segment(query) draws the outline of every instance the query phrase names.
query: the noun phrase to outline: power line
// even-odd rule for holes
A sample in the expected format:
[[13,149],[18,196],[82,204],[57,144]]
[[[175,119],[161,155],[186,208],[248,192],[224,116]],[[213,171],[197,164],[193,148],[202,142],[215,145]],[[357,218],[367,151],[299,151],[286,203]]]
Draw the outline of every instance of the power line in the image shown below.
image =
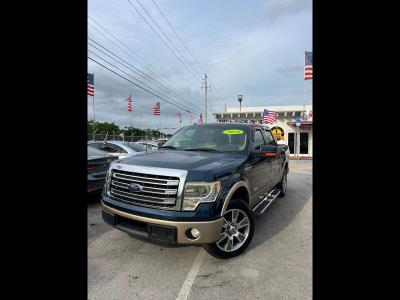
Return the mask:
[[[89,37],[88,38],[88,39],[96,44],[100,47],[130,66],[136,70],[133,70],[112,57],[89,42],[89,45],[97,50],[101,52],[105,55],[111,58],[140,76],[148,81],[149,81],[165,90],[174,97],[181,100],[186,101],[191,105],[195,107],[200,110],[202,110],[189,101],[187,99],[183,98],[168,88],[158,82],[150,76],[146,74],[132,65],[131,64],[120,57],[113,52],[103,46],[99,43]],[[182,103],[179,102],[181,101],[175,101],[185,106],[187,106],[186,104]]]
[[139,0],[136,0],[136,1],[141,7],[144,11],[150,18],[160,31],[169,42],[176,52],[178,52],[183,59],[190,68],[196,75],[196,70],[194,70],[194,69],[185,57],[178,48],[175,47],[174,43],[170,40],[168,36],[158,24],[156,20],[154,20],[154,19],[148,11],[142,4]]
[[[161,9],[154,0],[152,0],[153,3],[160,13],[169,26],[175,34],[181,43],[193,60],[200,68],[200,70],[204,73],[206,73],[203,68],[198,61],[193,55],[186,45],[183,40],[177,32],[169,21],[168,19]],[[215,93],[218,98],[220,98],[218,94],[215,89],[215,85],[213,83]],[[211,79],[210,82],[211,83],[212,83]],[[135,0],[137,1],[139,0]]]
[[204,73],[206,73],[203,68],[192,54],[191,52],[186,45],[182,39],[173,27],[165,15],[160,8],[156,3],[154,0],[152,0],[153,3],[156,7],[165,20],[178,38],[186,50],[192,58],[200,68],[200,70]]
[[[113,65],[111,66],[113,66],[122,72],[140,83],[158,93],[162,93],[161,92],[148,85],[147,84],[128,73]],[[185,105],[177,101],[172,100],[169,96],[168,98],[173,102],[183,106],[184,108],[185,106],[185,110],[186,110],[190,109]],[[87,51],[90,53],[91,53],[102,60],[107,62],[110,63],[102,57],[94,53],[93,51],[89,50]],[[107,56],[121,64],[119,61],[110,56],[106,54]],[[163,95],[166,97],[168,96]]]
[[186,68],[189,72],[190,73],[194,76],[196,80],[200,80],[199,79],[195,73],[178,57],[174,51],[164,40],[160,35],[140,12],[130,1],[131,0],[127,0],[130,4],[142,18],[151,29],[158,37],[168,48],[173,54]]
[[[87,58],[89,59],[106,69],[122,78],[136,86],[158,98],[165,101],[170,104],[183,110],[189,113],[192,113],[197,115],[199,114],[191,111],[189,111],[187,110],[173,103],[172,103],[166,99],[150,91],[138,84],[132,81],[118,73],[99,62],[94,59],[90,57]],[[118,67],[116,67],[107,61],[103,59],[105,61],[115,68],[121,71]]]
[[[103,26],[94,20],[92,17],[88,16],[89,19],[106,32],[121,44],[136,56],[138,57],[133,59],[138,60],[140,60],[144,62],[144,64],[140,62],[140,64],[146,68],[151,72],[153,72],[151,69],[150,71],[148,67],[150,67],[156,71],[157,73],[157,71],[154,67],[138,54],[130,48],[124,43],[114,35],[110,32]],[[112,42],[118,47],[126,53],[126,50],[123,49],[117,44],[102,32],[100,31],[91,24],[89,22],[89,25],[93,27],[93,28]],[[155,75],[161,76],[161,74],[152,73]]]
[[[133,57],[124,49],[109,37],[105,34],[89,23],[90,26],[105,37],[130,57],[136,61],[154,75],[160,77],[164,79],[178,90],[180,90],[176,83],[172,81],[173,80],[169,78],[162,74],[153,66],[147,61],[129,47],[114,35],[110,32],[103,26],[97,22],[91,17],[89,15],[89,19],[106,32],[122,45],[128,50],[134,54],[137,58]],[[145,63],[143,63],[139,61],[143,61]],[[181,96],[184,98],[186,97]]]
[[[137,81],[143,85],[157,93],[163,95],[164,97],[168,97],[166,95],[148,85],[147,84],[121,69],[114,65],[109,62],[102,57],[94,53],[93,51],[89,50],[88,51],[97,57],[106,62],[112,66],[125,74],[133,79]],[[184,110],[185,111],[189,111],[189,108],[182,104],[178,102],[173,100],[169,97],[168,98],[169,100],[173,102],[174,105]],[[169,103],[173,104],[170,102],[169,102]]]

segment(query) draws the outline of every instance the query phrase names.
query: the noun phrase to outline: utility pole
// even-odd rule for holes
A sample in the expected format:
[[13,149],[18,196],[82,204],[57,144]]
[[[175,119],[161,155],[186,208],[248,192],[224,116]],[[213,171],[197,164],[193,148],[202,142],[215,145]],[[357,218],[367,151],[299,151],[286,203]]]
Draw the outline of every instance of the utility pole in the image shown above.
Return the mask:
[[[207,123],[208,115],[207,100],[207,96],[208,90],[210,87],[209,85],[208,87],[207,80],[207,76],[205,73],[205,78],[203,79],[204,81],[205,97],[205,123]],[[203,86],[202,87],[203,89]]]

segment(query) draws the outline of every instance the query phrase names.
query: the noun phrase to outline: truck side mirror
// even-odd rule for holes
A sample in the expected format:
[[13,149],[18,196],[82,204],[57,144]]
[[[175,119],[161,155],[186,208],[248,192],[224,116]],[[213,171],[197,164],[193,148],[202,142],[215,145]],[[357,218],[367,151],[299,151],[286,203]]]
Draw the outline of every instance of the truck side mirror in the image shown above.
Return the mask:
[[278,146],[268,146],[264,145],[260,147],[260,150],[258,150],[254,151],[254,156],[257,157],[277,157]]

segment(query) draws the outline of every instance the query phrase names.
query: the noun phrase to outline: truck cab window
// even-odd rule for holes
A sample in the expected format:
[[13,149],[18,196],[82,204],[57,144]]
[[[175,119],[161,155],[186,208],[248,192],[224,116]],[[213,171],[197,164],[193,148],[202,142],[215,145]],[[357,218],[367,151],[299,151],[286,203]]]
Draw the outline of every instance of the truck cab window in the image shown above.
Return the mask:
[[263,145],[265,145],[265,142],[261,132],[261,130],[257,130],[255,131],[254,140],[254,150],[260,150],[260,147]]
[[266,131],[264,132],[265,134],[266,140],[266,144],[270,146],[275,146],[276,144],[275,140],[272,135],[270,131]]

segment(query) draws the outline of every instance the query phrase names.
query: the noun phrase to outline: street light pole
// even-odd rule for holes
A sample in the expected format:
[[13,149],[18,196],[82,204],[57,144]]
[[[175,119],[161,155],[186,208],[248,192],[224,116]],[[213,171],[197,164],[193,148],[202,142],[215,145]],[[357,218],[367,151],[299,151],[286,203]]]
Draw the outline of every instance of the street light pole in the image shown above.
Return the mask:
[[238,99],[240,107],[240,114],[241,112],[241,103],[243,100],[243,95],[238,95]]
[[238,95],[238,99],[240,107],[239,110],[239,122],[243,122],[241,118],[241,104],[243,100],[243,95]]

